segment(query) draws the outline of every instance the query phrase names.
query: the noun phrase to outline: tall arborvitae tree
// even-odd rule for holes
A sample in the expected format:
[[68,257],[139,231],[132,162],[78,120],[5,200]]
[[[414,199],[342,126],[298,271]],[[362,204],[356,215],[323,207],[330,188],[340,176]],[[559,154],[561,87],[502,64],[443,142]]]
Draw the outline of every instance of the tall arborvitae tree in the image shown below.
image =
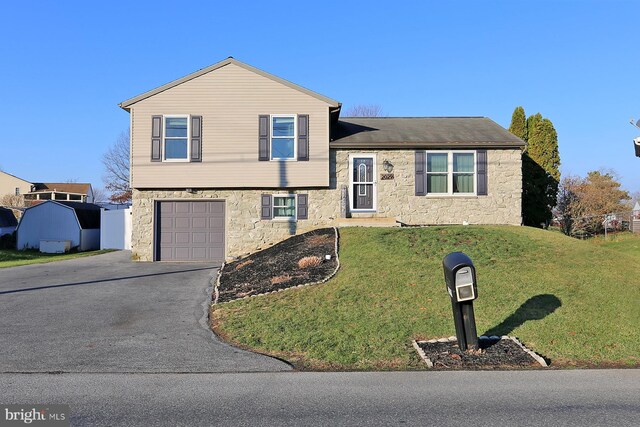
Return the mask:
[[[536,114],[529,116],[526,121],[527,133],[527,137],[526,141],[528,142],[532,137],[535,141],[539,136],[539,129],[538,125],[542,120],[542,116],[540,113],[536,113]],[[529,151],[529,145],[528,143],[525,149],[525,153]]]
[[560,161],[558,147],[558,142],[557,133],[551,121],[546,117],[536,123],[537,130],[535,133],[535,139],[528,139],[528,148],[527,152],[531,158],[543,168],[557,183],[560,179]]
[[517,106],[512,115],[511,123],[509,127],[510,132],[524,141],[527,141],[527,125],[525,112],[522,106]]
[[560,177],[560,161],[558,147],[557,133],[551,121],[538,113],[527,118],[523,127],[522,123],[525,115],[523,107],[517,107],[513,114],[509,130],[514,134],[527,142],[523,155],[523,220],[526,225],[535,226],[547,226],[552,218],[552,209],[556,202]]

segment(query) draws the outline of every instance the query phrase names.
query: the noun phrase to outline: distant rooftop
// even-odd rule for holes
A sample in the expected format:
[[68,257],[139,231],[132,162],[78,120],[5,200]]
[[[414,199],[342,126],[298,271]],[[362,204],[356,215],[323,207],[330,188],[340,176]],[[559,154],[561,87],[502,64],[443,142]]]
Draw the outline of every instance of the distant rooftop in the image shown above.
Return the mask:
[[87,183],[35,183],[35,192],[47,192],[52,191],[68,193],[79,194],[83,194],[87,195],[90,193],[91,185]]
[[443,148],[447,147],[468,148],[476,147],[521,148],[526,143],[490,119],[485,117],[347,117],[339,119],[332,136],[331,148]]

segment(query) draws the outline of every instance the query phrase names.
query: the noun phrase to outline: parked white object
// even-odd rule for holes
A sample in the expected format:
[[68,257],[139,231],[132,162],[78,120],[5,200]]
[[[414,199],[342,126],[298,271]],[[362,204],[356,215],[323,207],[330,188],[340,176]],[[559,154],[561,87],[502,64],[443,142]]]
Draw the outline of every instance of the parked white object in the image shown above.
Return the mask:
[[40,248],[40,252],[45,253],[65,253],[69,251],[71,247],[71,242],[68,240],[41,240],[39,246]]
[[101,209],[100,249],[121,249],[131,250],[132,221],[131,208],[126,209],[112,210]]

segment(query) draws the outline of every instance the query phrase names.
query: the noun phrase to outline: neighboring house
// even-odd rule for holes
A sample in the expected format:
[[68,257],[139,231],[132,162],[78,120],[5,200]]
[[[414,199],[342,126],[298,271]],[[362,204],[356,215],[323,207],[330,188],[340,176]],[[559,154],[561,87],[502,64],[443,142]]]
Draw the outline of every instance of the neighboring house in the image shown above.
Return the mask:
[[71,201],[75,201],[83,203],[93,203],[94,199],[91,184],[85,183],[34,183],[29,193],[24,196],[26,206],[31,206],[46,200]]
[[5,195],[20,196],[25,194],[31,191],[32,183],[29,182],[5,172],[0,171],[0,198]]
[[91,185],[87,183],[33,183],[14,176],[4,172],[0,171],[0,198],[5,195],[20,196],[26,206],[31,206],[46,200],[76,201],[80,202],[93,203],[94,199],[93,191]]
[[13,233],[16,229],[18,222],[11,209],[8,209],[0,207],[0,236]]
[[80,251],[99,249],[100,245],[100,206],[88,203],[62,201],[43,201],[25,210],[17,229],[17,249],[39,249],[41,241],[70,241],[70,248],[76,248]]
[[521,224],[521,152],[525,143],[486,117],[415,118],[340,118],[341,103],[230,58],[121,103],[120,107],[131,113],[131,174],[133,226],[132,251],[136,260],[201,260],[220,261],[243,255],[294,234],[321,227],[371,219],[411,225],[446,224]]

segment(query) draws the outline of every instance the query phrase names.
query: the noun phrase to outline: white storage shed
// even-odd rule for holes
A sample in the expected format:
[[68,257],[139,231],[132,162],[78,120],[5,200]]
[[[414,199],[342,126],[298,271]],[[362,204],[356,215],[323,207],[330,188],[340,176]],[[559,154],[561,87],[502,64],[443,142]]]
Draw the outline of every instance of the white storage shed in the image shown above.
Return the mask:
[[76,248],[80,251],[95,250],[100,249],[100,206],[89,203],[62,201],[47,201],[33,206],[25,210],[17,229],[17,249],[39,249],[42,241],[49,247],[58,241],[62,247],[68,240],[70,248]]

